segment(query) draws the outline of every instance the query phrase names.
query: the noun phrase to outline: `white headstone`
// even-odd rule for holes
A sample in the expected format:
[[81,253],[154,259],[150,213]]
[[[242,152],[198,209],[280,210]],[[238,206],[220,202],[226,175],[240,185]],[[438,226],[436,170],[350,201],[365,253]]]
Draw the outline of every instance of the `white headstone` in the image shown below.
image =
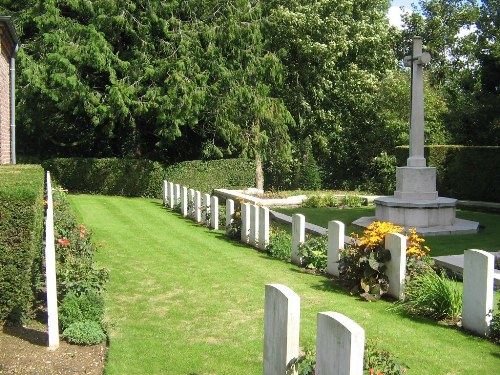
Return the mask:
[[250,228],[249,241],[250,245],[256,247],[258,243],[259,225],[259,206],[255,205],[251,205],[250,208]]
[[264,250],[265,250],[267,246],[269,243],[269,209],[266,207],[260,207],[259,210],[259,228],[258,245],[259,249]]
[[216,230],[220,229],[219,228],[219,212],[218,197],[216,196],[212,196],[211,199],[211,203],[210,208],[211,206],[210,219],[210,227]]
[[57,295],[56,269],[55,250],[54,226],[53,211],[53,202],[50,172],[47,172],[47,201],[46,224],[45,257],[46,279],[47,310],[48,316],[48,325],[49,347],[52,351],[59,347],[59,329],[58,318]]
[[241,242],[246,243],[250,242],[249,241],[250,227],[250,205],[247,203],[241,203]]
[[163,200],[163,205],[166,206],[169,198],[168,193],[168,181],[164,180],[163,183],[163,188],[162,192]]
[[298,251],[299,247],[305,240],[305,216],[301,214],[292,214],[292,246],[291,257],[292,263],[298,265],[302,265],[302,258],[298,255]]
[[235,211],[234,204],[234,200],[230,199],[227,199],[226,202],[226,232],[228,232],[230,227],[234,220],[233,216]]
[[188,191],[187,187],[183,186],[182,185],[181,194],[181,213],[183,216],[187,216],[188,214]]
[[199,191],[195,191],[194,201],[195,213],[194,211],[195,217],[195,221],[198,223],[202,222],[201,221],[202,206],[201,203],[201,192]]
[[317,327],[316,364],[315,373],[319,375],[363,375],[363,362],[365,338],[365,332],[358,324],[342,314],[333,312],[318,313]]
[[387,233],[385,239],[385,249],[389,250],[391,254],[391,260],[386,263],[387,268],[385,272],[389,280],[389,285],[388,294],[397,299],[403,299],[404,295],[406,268],[406,237],[398,233]]
[[179,184],[175,184],[174,193],[175,200],[174,205],[175,206],[181,203],[181,188]]
[[169,207],[172,209],[176,203],[176,198],[174,189],[174,185],[172,182],[168,182],[169,202]]
[[340,249],[344,249],[345,226],[342,222],[338,221],[329,221],[328,226],[328,243],[327,266],[327,273],[328,273],[334,276],[339,276]]
[[292,364],[299,354],[300,307],[300,297],[292,290],[284,285],[274,284],[268,284],[265,289],[264,334],[264,366],[263,375],[297,375],[297,369]]
[[472,249],[464,251],[463,290],[462,325],[466,329],[474,332],[480,335],[484,336],[489,334],[489,328],[491,320],[491,312],[493,309],[493,294],[494,272],[494,255],[488,253],[484,251]]

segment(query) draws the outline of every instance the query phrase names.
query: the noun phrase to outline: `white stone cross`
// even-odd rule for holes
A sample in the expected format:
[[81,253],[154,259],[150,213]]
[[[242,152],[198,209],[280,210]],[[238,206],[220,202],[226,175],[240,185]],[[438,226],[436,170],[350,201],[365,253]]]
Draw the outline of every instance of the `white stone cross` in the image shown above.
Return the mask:
[[407,163],[407,167],[426,167],[426,162],[424,154],[424,94],[423,65],[429,63],[431,58],[429,53],[426,52],[422,53],[422,38],[416,35],[413,39],[413,48],[411,56],[405,56],[404,60],[405,66],[411,67],[412,71],[411,90],[410,140],[410,151]]

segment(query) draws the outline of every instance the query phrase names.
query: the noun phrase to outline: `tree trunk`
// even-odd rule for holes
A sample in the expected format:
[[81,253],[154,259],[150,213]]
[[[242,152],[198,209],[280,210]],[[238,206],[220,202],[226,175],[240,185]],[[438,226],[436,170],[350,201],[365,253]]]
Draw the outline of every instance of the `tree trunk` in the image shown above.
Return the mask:
[[259,189],[263,190],[264,188],[264,177],[263,170],[262,161],[260,153],[256,151],[255,154],[256,174],[256,188]]

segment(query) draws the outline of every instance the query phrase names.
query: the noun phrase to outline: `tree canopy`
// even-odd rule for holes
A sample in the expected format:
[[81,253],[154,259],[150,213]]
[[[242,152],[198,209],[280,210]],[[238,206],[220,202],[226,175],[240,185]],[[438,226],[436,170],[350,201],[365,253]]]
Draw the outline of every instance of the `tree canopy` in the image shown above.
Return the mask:
[[[305,163],[319,166],[323,187],[351,186],[370,175],[374,163],[399,145],[407,142],[409,111],[409,72],[400,64],[413,35],[420,34],[433,57],[426,79],[426,116],[428,143],[500,144],[498,111],[499,95],[498,0],[484,0],[480,6],[475,0],[420,0],[421,11],[405,14],[403,31],[389,27],[387,16],[389,2],[384,0],[177,0],[166,2],[158,0],[2,0],[0,11],[12,15],[22,41],[17,64],[17,90],[18,148],[21,152],[45,158],[56,156],[97,156],[144,157],[167,162],[203,158],[208,159],[239,156],[255,157],[257,164],[257,181],[262,182],[264,168],[270,185],[278,188],[301,185],[297,176]],[[467,36],[459,36],[466,27],[471,31]]]

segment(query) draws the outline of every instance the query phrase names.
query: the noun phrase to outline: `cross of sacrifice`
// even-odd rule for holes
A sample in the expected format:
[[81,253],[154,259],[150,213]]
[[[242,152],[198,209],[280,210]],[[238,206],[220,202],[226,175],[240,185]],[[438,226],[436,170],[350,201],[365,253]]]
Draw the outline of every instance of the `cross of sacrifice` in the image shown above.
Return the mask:
[[404,63],[406,67],[411,67],[411,97],[410,132],[410,150],[407,162],[407,167],[426,167],[426,161],[424,155],[424,105],[423,72],[423,65],[430,62],[432,56],[427,52],[422,52],[422,38],[416,35],[413,39],[413,44],[412,55],[404,57]]

